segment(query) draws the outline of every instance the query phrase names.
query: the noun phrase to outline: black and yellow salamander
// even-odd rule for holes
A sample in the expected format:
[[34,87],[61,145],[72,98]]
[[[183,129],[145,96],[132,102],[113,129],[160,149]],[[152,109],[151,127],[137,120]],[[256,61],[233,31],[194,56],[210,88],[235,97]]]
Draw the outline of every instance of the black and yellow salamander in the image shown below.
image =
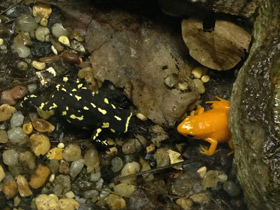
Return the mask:
[[67,77],[63,77],[63,82],[55,86],[56,89],[50,98],[48,102],[42,102],[40,97],[34,95],[30,95],[24,98],[24,101],[28,101],[35,107],[44,111],[49,111],[54,110],[56,114],[60,115],[62,117],[69,123],[80,128],[95,129],[92,135],[92,139],[103,144],[107,144],[106,140],[103,141],[98,138],[104,129],[108,130],[113,133],[127,133],[129,125],[132,116],[132,112],[128,109],[124,109],[112,103],[107,96],[105,88],[101,87],[97,91],[93,91],[85,87],[84,83],[79,80],[72,81]]

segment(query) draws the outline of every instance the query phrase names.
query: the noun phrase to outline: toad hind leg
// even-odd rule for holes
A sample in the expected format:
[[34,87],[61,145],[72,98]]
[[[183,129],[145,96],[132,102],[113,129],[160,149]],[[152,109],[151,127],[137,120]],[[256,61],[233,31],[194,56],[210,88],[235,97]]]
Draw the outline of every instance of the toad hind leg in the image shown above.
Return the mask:
[[201,145],[200,146],[202,150],[202,151],[199,152],[201,153],[209,156],[213,156],[211,155],[215,154],[218,142],[216,142],[218,141],[212,138],[205,138],[204,140],[210,143],[210,146],[208,150],[206,149]]

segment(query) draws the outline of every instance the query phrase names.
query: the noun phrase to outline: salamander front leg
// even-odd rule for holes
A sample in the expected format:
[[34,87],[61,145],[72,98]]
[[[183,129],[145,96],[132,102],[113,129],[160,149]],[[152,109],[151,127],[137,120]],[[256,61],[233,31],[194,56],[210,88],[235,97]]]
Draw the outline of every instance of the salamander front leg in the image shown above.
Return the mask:
[[216,142],[218,141],[212,138],[204,138],[206,139],[202,139],[210,143],[210,146],[208,150],[206,149],[201,145],[200,146],[202,150],[202,151],[199,152],[201,153],[209,156],[213,156],[211,155],[215,154],[218,142]]

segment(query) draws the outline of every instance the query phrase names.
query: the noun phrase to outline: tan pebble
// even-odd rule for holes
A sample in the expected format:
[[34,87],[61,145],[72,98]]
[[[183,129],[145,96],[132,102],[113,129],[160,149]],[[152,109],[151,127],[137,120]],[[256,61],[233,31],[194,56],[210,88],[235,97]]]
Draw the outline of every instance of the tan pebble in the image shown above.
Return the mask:
[[55,78],[56,76],[56,72],[54,68],[52,67],[50,67],[46,69],[46,71],[53,75]]
[[57,196],[52,194],[52,195],[41,194],[36,198],[35,203],[38,210],[60,210],[59,206],[58,201],[59,200]]
[[60,56],[56,55],[52,55],[54,56],[49,56],[40,58],[39,61],[45,63],[52,63],[56,62],[60,60]]
[[202,179],[204,176],[207,171],[207,170],[206,166],[203,166],[197,170],[197,172],[200,176]]
[[8,141],[8,136],[7,131],[0,129],[0,143],[7,143]]
[[48,19],[46,18],[42,18],[40,21],[40,25],[44,26],[45,27],[46,27],[48,23]]
[[75,210],[79,209],[80,205],[78,202],[73,199],[67,198],[63,198],[58,201],[58,202],[60,210]]
[[206,83],[210,81],[210,76],[208,75],[204,75],[201,77],[201,81],[204,83]]
[[53,160],[62,160],[63,158],[63,150],[65,149],[56,147],[48,151],[47,156],[48,159]]
[[10,119],[10,118],[15,111],[16,113],[16,108],[7,104],[2,104],[0,107],[0,122],[5,121],[9,119]]
[[[168,151],[170,162],[171,164],[175,164],[181,162],[185,161],[182,159],[184,158],[182,158],[180,153],[172,150],[170,149],[168,149]],[[180,165],[176,166],[173,167],[179,170],[182,170],[182,166]]]
[[46,166],[44,166],[40,164],[36,170],[34,175],[32,175],[30,180],[29,184],[33,189],[37,189],[44,185],[47,179],[50,174],[50,169]]
[[21,197],[25,197],[30,196],[33,194],[30,188],[26,179],[23,175],[18,175],[15,179],[17,184],[19,193]]
[[32,64],[33,67],[38,70],[42,70],[45,69],[46,65],[45,63],[36,61],[33,61]]
[[64,148],[65,146],[65,144],[64,143],[60,143],[56,146],[59,148]]
[[72,35],[72,37],[76,40],[80,42],[83,42],[84,41],[84,37],[79,33],[80,32],[74,31]]
[[176,204],[180,206],[183,210],[190,210],[192,209],[193,201],[191,199],[185,198],[180,198],[176,200]]
[[199,93],[200,94],[206,93],[205,92],[205,88],[203,82],[199,79],[194,79],[193,81]]
[[51,41],[50,39],[51,43],[58,52],[62,52],[64,50],[64,46],[58,42],[54,41],[56,40],[51,39]]
[[28,88],[25,86],[18,85],[14,87],[10,90],[12,98],[15,99],[20,99],[24,97],[28,92]]
[[126,203],[124,199],[123,198],[119,196],[114,194],[110,194],[108,197],[107,202],[108,205],[111,210],[115,210],[122,209],[126,207]]
[[54,175],[56,174],[51,174],[49,180],[49,182],[54,182],[56,176]]
[[114,186],[114,191],[115,193],[124,197],[130,197],[132,193],[136,190],[136,186],[131,184],[123,183],[121,183]]
[[70,42],[68,37],[66,36],[60,36],[58,39],[59,42],[65,45],[70,47]]
[[50,147],[51,147],[50,142],[48,137],[42,134],[32,134],[30,138],[31,142],[31,146],[32,150],[36,156],[44,155],[49,151]]
[[52,52],[56,55],[58,55],[58,52],[56,48],[52,45],[51,48]]
[[199,194],[194,194],[190,196],[190,199],[192,199],[192,201],[196,203],[209,202],[210,200],[207,194],[203,193],[197,193]]
[[147,118],[144,114],[140,113],[137,113],[136,116],[137,118],[143,121],[147,120]]
[[55,127],[50,123],[47,121],[43,119],[38,118],[33,120],[32,119],[32,124],[35,129],[40,132],[45,132],[52,133],[50,132],[54,131]]
[[0,45],[1,47],[4,43],[4,41],[1,37],[0,39]]
[[68,198],[72,199],[75,198],[75,194],[71,191],[70,191],[66,193],[65,192],[65,197]]
[[31,134],[33,131],[33,127],[31,122],[27,123],[26,122],[23,126],[23,130],[25,134]]
[[117,147],[110,147],[107,151],[106,149],[106,154],[109,154],[107,155],[112,154],[117,154],[118,152],[118,151]]
[[4,170],[1,164],[0,167],[0,182],[2,182],[2,181],[5,177],[6,175]]
[[186,82],[181,82],[183,83],[178,83],[178,89],[182,91],[184,91],[188,90],[188,83]]
[[10,180],[4,183],[3,188],[2,186],[2,190],[6,198],[9,199],[14,198],[18,193],[18,188],[16,183],[15,180],[11,179],[13,180]]
[[81,147],[77,144],[70,144],[65,147],[62,156],[63,154],[63,159],[67,161],[73,161],[81,159]]
[[10,90],[4,90],[6,91],[2,91],[1,96],[1,103],[3,104],[14,105],[16,104],[16,100],[13,99],[12,95]]
[[146,147],[146,152],[149,153],[154,151],[155,149],[155,145],[154,144],[150,144],[150,145]]
[[33,7],[33,16],[36,17],[45,18],[49,18],[50,14],[52,13],[52,9],[51,9],[50,5],[44,4],[35,4]]
[[202,75],[203,71],[201,67],[195,67],[192,71],[192,73],[194,77],[195,78],[200,79]]

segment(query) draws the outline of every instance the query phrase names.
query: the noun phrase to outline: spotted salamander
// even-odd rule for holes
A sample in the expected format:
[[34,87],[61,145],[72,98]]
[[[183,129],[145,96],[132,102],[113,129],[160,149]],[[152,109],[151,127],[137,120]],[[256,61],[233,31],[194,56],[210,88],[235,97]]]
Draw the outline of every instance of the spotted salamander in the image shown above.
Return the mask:
[[106,95],[103,85],[98,91],[93,91],[85,87],[85,84],[78,80],[72,81],[67,77],[63,77],[63,83],[58,84],[55,86],[56,90],[51,96],[49,101],[44,103],[37,95],[30,95],[24,98],[24,101],[29,101],[34,106],[44,111],[49,111],[53,110],[62,117],[69,123],[81,128],[86,128],[91,129],[96,128],[92,135],[92,139],[103,144],[107,145],[106,140],[101,140],[98,138],[104,129],[108,130],[113,133],[127,133],[129,125],[132,116],[132,112],[128,109],[124,109],[113,104]]

